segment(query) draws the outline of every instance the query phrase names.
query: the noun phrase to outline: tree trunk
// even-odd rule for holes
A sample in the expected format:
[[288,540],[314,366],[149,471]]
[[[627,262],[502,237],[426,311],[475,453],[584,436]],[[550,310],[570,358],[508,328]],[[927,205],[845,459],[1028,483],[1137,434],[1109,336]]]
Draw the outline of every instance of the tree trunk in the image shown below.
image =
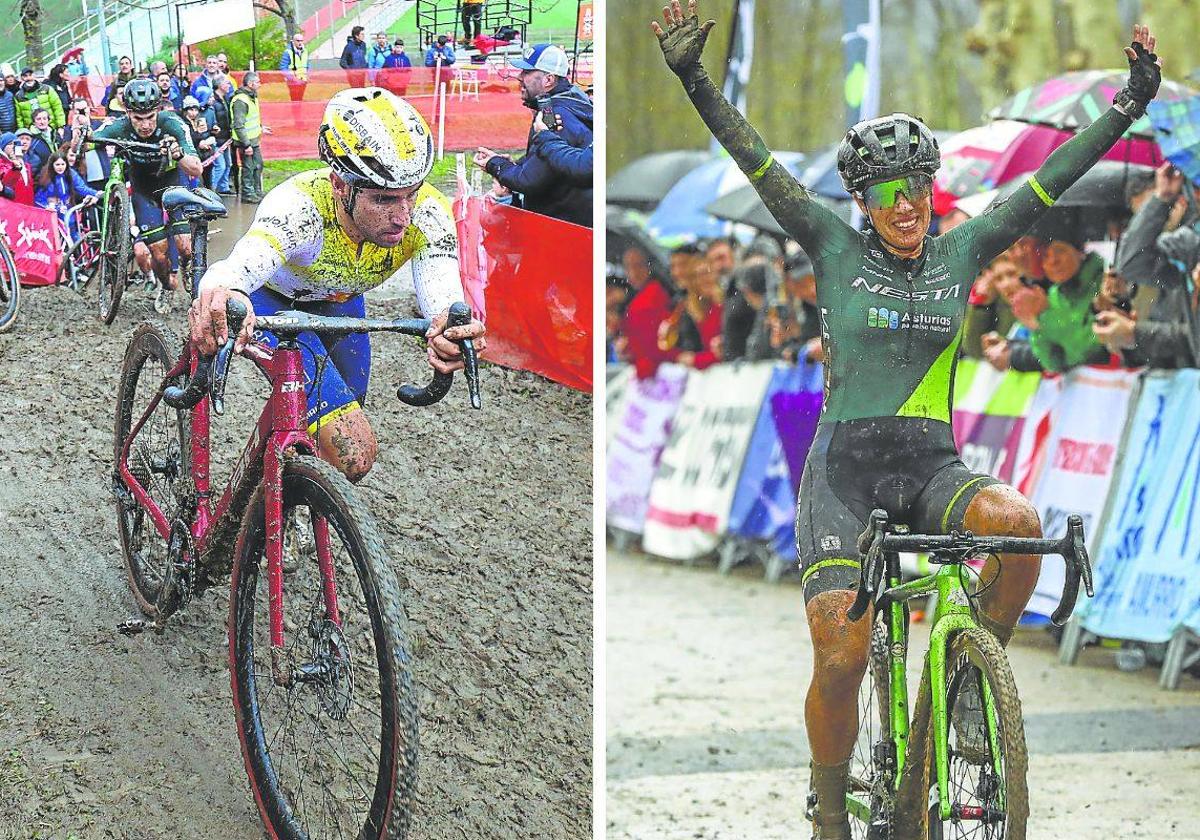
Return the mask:
[[25,65],[34,68],[40,72],[44,70],[43,63],[43,48],[41,28],[41,19],[42,15],[40,0],[20,0],[20,11],[22,28],[24,33],[26,57]]
[[268,0],[267,4],[255,2],[256,7],[277,15],[283,20],[286,38],[289,43],[299,28],[296,13],[295,0]]

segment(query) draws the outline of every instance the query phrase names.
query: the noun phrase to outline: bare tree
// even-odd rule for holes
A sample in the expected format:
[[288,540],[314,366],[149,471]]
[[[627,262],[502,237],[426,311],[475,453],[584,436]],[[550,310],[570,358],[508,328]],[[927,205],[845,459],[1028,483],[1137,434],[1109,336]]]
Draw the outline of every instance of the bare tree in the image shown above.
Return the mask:
[[40,70],[43,66],[43,48],[41,28],[42,13],[40,0],[20,0],[19,6],[21,22],[24,34],[26,57],[25,61],[26,65]]
[[298,29],[295,0],[255,0],[254,5],[255,7],[278,15],[283,21],[286,33],[286,38],[290,42]]

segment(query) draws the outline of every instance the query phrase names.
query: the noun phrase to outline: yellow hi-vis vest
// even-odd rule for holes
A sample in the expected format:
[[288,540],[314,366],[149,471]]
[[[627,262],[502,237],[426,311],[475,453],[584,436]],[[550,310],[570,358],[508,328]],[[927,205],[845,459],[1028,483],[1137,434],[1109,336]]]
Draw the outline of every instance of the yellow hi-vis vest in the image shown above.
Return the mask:
[[243,90],[239,90],[230,100],[231,125],[233,123],[232,116],[234,102],[243,101],[247,106],[247,111],[243,128],[240,132],[237,128],[232,128],[232,135],[235,142],[244,145],[250,145],[256,143],[262,135],[259,104],[256,97],[252,97]]
[[292,44],[288,48],[290,55],[290,71],[300,82],[306,82],[308,75],[308,57],[306,49],[298,53]]

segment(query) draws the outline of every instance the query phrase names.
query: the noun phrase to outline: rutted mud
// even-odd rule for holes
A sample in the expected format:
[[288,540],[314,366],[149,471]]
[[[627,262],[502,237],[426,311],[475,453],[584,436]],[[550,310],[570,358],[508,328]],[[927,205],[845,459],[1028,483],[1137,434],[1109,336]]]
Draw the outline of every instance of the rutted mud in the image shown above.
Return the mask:
[[[250,797],[234,727],[226,649],[227,589],[217,587],[189,606],[164,634],[121,638],[114,626],[136,613],[122,567],[110,485],[114,400],[124,343],[141,320],[160,320],[138,288],[127,291],[117,323],[105,329],[94,315],[94,289],[85,300],[64,289],[35,289],[26,294],[15,333],[0,337],[0,745],[0,837],[124,838],[177,837],[257,838],[264,834]],[[394,398],[397,382],[429,379],[423,352],[398,336],[372,337],[375,358],[368,412],[380,443],[379,459],[359,490],[385,536],[402,590],[415,643],[421,704],[420,803],[414,822],[416,838],[586,837],[591,824],[591,399],[524,373],[486,368],[483,411],[469,411],[462,377],[445,401],[429,409],[408,409]],[[227,414],[213,429],[221,485],[259,410],[264,389],[250,362],[237,360],[226,395]],[[372,302],[370,312],[409,315],[410,299]],[[165,320],[178,332],[185,321],[180,308]]]

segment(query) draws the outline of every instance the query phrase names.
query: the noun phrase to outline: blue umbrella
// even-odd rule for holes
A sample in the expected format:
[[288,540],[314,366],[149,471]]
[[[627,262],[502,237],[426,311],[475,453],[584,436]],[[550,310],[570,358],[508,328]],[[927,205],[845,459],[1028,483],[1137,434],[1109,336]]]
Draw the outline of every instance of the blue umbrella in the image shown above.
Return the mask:
[[[730,159],[720,159],[702,165],[680,179],[663,198],[649,219],[647,227],[650,234],[659,241],[669,246],[697,240],[728,235],[732,223],[715,218],[705,210],[706,206],[727,193],[748,183],[746,178]],[[798,173],[805,158],[804,154],[793,152],[776,152],[775,157],[794,174]]]

